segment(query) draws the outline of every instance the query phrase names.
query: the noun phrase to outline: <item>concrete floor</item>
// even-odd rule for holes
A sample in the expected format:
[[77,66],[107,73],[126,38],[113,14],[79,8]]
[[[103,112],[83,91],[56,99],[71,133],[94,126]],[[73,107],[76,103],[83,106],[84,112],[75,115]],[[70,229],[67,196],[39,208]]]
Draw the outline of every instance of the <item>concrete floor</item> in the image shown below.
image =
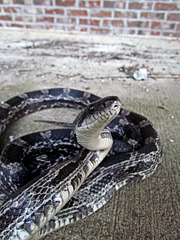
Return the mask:
[[[8,30],[0,29],[0,101],[4,101],[11,97],[20,93],[44,88],[67,87],[88,91],[101,96],[116,95],[121,99],[124,108],[134,111],[146,116],[154,125],[161,139],[163,147],[163,155],[162,162],[153,176],[141,182],[128,185],[119,190],[107,204],[89,217],[74,224],[61,229],[45,238],[45,240],[55,239],[72,240],[102,240],[137,239],[143,240],[162,239],[179,240],[180,236],[178,229],[180,225],[179,206],[179,164],[180,154],[179,145],[180,135],[179,131],[180,111],[179,105],[180,99],[180,40],[142,37],[116,37],[74,34],[65,34],[61,32]],[[32,123],[32,119],[42,118],[47,119],[47,113],[40,113],[20,122],[13,131],[19,135],[36,130],[40,127]],[[147,68],[149,77],[144,81],[134,81],[132,75],[138,68]],[[77,112],[71,113],[65,117],[71,122]],[[51,119],[60,120],[59,114],[55,113],[51,114]]]

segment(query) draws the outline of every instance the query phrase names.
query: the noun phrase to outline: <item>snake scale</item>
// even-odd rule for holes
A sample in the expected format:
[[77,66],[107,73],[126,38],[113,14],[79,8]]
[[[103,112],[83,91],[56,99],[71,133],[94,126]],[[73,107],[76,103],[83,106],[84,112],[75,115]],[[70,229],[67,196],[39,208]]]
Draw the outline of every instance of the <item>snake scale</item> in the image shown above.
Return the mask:
[[[90,93],[71,89],[55,88],[29,92],[16,96],[5,102],[1,102],[0,109],[0,135],[1,143],[0,186],[0,239],[39,239],[53,231],[87,216],[91,214],[103,206],[118,189],[129,182],[141,180],[151,175],[156,170],[161,158],[162,150],[157,132],[147,118],[136,113],[120,108],[120,103],[117,97],[109,97],[102,99]],[[49,108],[62,108],[68,108],[81,109],[80,113],[74,122],[72,128],[66,128],[42,131],[23,136],[3,146],[3,142],[8,128],[24,115]],[[99,145],[99,137],[103,142],[103,146]],[[105,142],[113,139],[113,143]],[[84,144],[88,140],[88,145]]]

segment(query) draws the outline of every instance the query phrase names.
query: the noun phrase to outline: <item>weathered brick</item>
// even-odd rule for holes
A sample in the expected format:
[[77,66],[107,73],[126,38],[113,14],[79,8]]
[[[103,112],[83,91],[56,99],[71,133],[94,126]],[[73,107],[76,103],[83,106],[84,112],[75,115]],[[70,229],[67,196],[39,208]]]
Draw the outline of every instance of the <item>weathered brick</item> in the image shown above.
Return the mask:
[[151,19],[164,19],[164,13],[160,13],[150,12],[142,12],[141,15],[142,18]]
[[0,18],[0,20],[7,21],[12,21],[12,17],[8,15],[1,15]]
[[106,10],[108,11],[104,10],[91,10],[90,15],[92,17],[111,17],[111,13],[112,15],[111,11]]
[[145,28],[149,27],[149,22],[147,21],[128,21],[127,23],[128,27],[135,27],[142,28],[140,27]]
[[31,16],[26,16],[22,15],[24,16],[15,16],[15,21],[29,22],[33,22],[33,17]]
[[11,0],[0,0],[0,4],[11,4]]
[[168,16],[168,20],[171,21],[180,21],[180,13],[170,13]]
[[161,25],[161,29],[166,29],[173,30],[175,28],[175,24],[174,23],[166,22],[162,22]]
[[24,4],[24,0],[13,0],[13,4]]
[[137,13],[135,12],[131,12],[125,11],[127,12],[121,11],[115,11],[115,18],[137,18]]
[[24,24],[15,23],[11,23],[10,25],[11,27],[24,28]]
[[72,10],[68,10],[68,13],[67,11],[68,16],[87,16],[88,15],[87,10],[79,9],[74,9]]
[[64,13],[64,9],[55,8],[53,9],[45,9],[45,13],[48,14],[52,14],[63,15]]
[[67,26],[67,30],[70,31],[75,31],[76,29],[76,27],[74,26]]
[[123,27],[124,25],[124,21],[122,20],[104,20],[103,23],[104,26],[108,26]]
[[87,0],[88,1],[80,0],[79,5],[80,7],[91,8],[99,8],[101,4],[101,2],[102,1],[98,0],[89,1]]
[[156,29],[171,29],[171,30],[175,28],[175,24],[174,23],[166,22],[159,22],[153,21],[151,27],[151,28]]
[[27,7],[29,8],[24,8],[24,13],[27,14],[25,13],[30,14],[36,14],[34,15],[38,14],[42,14],[43,13],[43,9],[42,8],[34,7]]
[[109,28],[103,29],[105,28],[92,28],[94,27],[90,28],[90,32],[92,33],[99,34],[104,34],[102,35],[107,34],[110,32]]
[[54,17],[48,17],[42,16],[44,17],[40,17],[36,18],[36,21],[39,22],[46,22],[53,23],[54,21]]
[[42,0],[44,1],[40,0],[34,0],[34,4],[37,5],[44,5],[48,6],[52,5],[52,0]]
[[180,33],[178,32],[165,32],[164,31],[163,36],[176,37],[180,38],[178,37],[180,37]]
[[150,35],[150,31],[148,30],[140,29],[142,30],[138,30],[137,34],[140,35]]
[[57,23],[68,24],[75,24],[76,23],[76,19],[74,18],[58,18],[56,19]]
[[179,9],[176,3],[165,3],[159,2],[155,4],[155,9],[158,10],[162,10],[173,11],[174,10],[178,11]]
[[16,4],[23,4],[28,5],[32,3],[30,0],[13,0],[13,3]]
[[[130,34],[131,34],[131,35],[136,33],[137,32],[133,29],[125,28],[121,28],[121,33],[123,34],[127,34],[125,35]],[[113,30],[116,30],[114,32],[116,33],[117,32],[117,28],[113,28]]]
[[23,10],[19,7],[4,7],[4,12],[9,13],[18,13],[22,11]]
[[122,1],[117,1],[113,0],[115,1],[104,1],[104,6],[103,4],[104,8],[119,8],[124,9],[126,5],[126,3]]
[[148,10],[152,9],[152,2],[130,2],[129,5],[129,9],[141,9],[139,10],[144,9],[150,9]]
[[75,4],[76,0],[56,0],[56,5],[61,6],[75,6]]
[[25,24],[25,27],[29,29],[44,29],[44,25],[40,24],[35,23],[37,24],[31,24],[27,23],[29,24]]
[[81,24],[86,25],[99,26],[100,24],[100,20],[90,19],[80,19],[79,22]]

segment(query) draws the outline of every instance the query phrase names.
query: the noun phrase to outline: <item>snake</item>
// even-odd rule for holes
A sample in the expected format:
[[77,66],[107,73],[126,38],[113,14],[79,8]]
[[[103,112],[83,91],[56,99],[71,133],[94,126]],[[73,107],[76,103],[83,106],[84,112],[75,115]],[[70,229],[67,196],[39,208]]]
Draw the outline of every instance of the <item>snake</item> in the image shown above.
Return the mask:
[[[55,88],[23,93],[0,104],[0,139],[1,143],[0,170],[0,239],[12,239],[16,240],[39,239],[60,228],[84,218],[101,208],[123,186],[131,182],[139,181],[152,175],[161,161],[162,149],[159,137],[151,122],[145,117],[137,113],[122,108],[119,98],[115,96],[101,98],[91,93],[79,90],[66,88]],[[4,143],[9,128],[19,119],[28,114],[49,108],[71,108],[81,111],[68,127],[46,130],[25,135],[11,141]]]

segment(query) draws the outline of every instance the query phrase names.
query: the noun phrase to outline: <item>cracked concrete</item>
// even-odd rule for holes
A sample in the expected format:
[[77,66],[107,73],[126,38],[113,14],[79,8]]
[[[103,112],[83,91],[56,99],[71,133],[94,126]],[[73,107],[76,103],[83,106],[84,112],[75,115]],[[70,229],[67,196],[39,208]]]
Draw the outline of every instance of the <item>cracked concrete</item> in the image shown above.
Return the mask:
[[[158,38],[138,37],[130,36],[114,37],[80,34],[66,34],[56,31],[36,31],[8,30],[4,29],[0,31],[1,36],[0,41],[0,101],[4,101],[17,94],[38,89],[60,87],[68,87],[88,91],[100,96],[117,95],[121,99],[124,108],[132,110],[146,116],[154,125],[160,136],[163,147],[163,161],[153,176],[141,182],[128,185],[119,190],[107,204],[89,217],[74,224],[61,229],[45,238],[47,240],[54,239],[95,240],[164,239],[180,239],[178,230],[179,222],[179,201],[178,197],[179,177],[179,141],[180,137],[179,130],[180,108],[179,110],[180,74],[179,66],[180,62],[180,40],[168,38],[164,39]],[[47,119],[47,112],[41,112],[21,120],[10,134],[17,136],[39,129],[39,125],[32,124],[32,119]],[[77,113],[76,111],[65,113],[55,111],[50,113],[50,120],[58,120],[64,116],[70,123]],[[140,68],[147,68],[149,77],[144,81],[135,81],[132,77],[133,72]]]

